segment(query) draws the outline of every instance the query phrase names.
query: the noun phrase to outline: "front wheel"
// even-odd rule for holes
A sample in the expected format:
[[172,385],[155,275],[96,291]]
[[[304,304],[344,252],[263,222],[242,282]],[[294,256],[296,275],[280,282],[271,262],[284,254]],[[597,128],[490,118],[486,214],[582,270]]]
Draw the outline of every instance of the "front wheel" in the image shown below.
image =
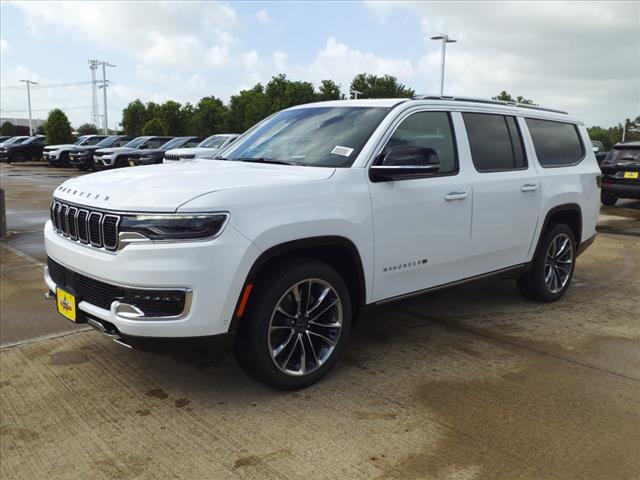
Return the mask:
[[521,292],[526,296],[532,299],[543,302],[552,302],[561,298],[568,289],[574,272],[576,244],[573,232],[566,224],[558,224],[544,233],[531,269],[517,280],[517,284]]
[[272,387],[285,390],[293,390],[306,387],[318,381],[333,368],[345,344],[350,330],[352,311],[348,288],[339,274],[326,263],[311,259],[300,258],[284,264],[261,277],[255,287],[255,294],[250,301],[249,310],[243,319],[236,344],[236,355],[241,366],[249,373]]

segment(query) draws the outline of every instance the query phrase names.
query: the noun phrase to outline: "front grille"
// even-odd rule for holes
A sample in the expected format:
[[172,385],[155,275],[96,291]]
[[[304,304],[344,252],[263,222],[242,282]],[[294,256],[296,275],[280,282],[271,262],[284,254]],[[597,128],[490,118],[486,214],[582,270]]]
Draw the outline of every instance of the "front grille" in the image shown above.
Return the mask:
[[76,240],[84,244],[89,244],[97,248],[104,248],[108,250],[116,250],[118,246],[120,217],[121,216],[89,209],[84,209],[55,200],[51,203],[51,219],[55,229],[58,233],[73,240]]
[[176,154],[165,154],[164,158],[167,160],[177,161],[180,160],[180,156]]
[[96,280],[71,270],[56,262],[48,257],[47,262],[49,275],[55,284],[77,296],[77,302],[84,301],[109,311],[114,300],[134,305],[142,310],[147,317],[177,316],[183,312],[186,300],[186,293],[181,290],[152,290],[122,287]]

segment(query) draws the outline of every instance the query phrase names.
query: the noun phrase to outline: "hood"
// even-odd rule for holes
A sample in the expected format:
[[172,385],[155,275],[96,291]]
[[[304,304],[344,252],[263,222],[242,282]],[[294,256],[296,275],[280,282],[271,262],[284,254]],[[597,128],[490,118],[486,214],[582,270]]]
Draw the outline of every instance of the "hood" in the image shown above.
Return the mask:
[[48,146],[43,150],[48,151],[53,151],[63,149],[73,149],[78,147],[77,145],[69,144],[61,144],[59,145],[50,145]]
[[176,155],[195,154],[201,151],[212,150],[210,149],[199,147],[190,147],[188,148],[178,148],[167,150],[166,153],[169,154]]
[[174,212],[183,204],[201,195],[223,190],[253,187],[283,185],[325,180],[331,177],[335,168],[293,166],[222,161],[213,161],[189,160],[171,164],[162,164],[105,171],[77,177],[68,180],[54,191],[54,196],[60,200],[96,208],[120,211]]
[[130,152],[137,149],[135,149],[130,147],[115,147],[111,148],[104,148],[96,150],[96,153],[108,154],[117,153],[125,153]]

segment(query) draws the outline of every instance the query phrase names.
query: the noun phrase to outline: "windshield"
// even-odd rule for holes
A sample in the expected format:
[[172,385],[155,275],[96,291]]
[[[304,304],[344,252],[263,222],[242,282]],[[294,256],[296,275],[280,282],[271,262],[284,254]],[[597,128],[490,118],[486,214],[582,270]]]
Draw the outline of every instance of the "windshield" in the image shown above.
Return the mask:
[[185,138],[175,138],[173,139],[168,141],[159,147],[159,148],[163,150],[167,150],[173,148],[177,148],[179,147],[189,139]]
[[331,167],[350,167],[366,142],[388,112],[390,108],[376,107],[318,107],[316,108],[302,108],[280,112],[267,119],[244,139],[227,149],[224,156],[229,160],[237,160],[262,159],[266,161],[276,161],[299,165]]
[[198,147],[214,148],[218,148],[222,146],[228,137],[218,135],[214,135],[207,138],[198,145]]
[[77,138],[77,140],[72,144],[77,145],[84,145],[86,141],[90,137],[86,136],[81,136]]
[[137,137],[126,144],[124,147],[131,148],[136,148],[140,146],[142,144],[150,138],[147,137]]
[[109,147],[113,145],[119,138],[120,137],[114,136],[110,137],[105,138],[95,145],[98,147],[101,148]]
[[635,148],[627,146],[621,146],[619,147],[614,147],[608,154],[605,161],[610,162],[621,160],[631,160],[640,161],[640,148]]
[[102,141],[103,137],[96,136],[98,137],[90,137],[85,140],[83,144],[84,145],[89,146],[93,146],[98,144]]
[[8,140],[4,142],[4,145],[17,144],[23,143],[26,140],[30,138],[31,137],[13,137]]

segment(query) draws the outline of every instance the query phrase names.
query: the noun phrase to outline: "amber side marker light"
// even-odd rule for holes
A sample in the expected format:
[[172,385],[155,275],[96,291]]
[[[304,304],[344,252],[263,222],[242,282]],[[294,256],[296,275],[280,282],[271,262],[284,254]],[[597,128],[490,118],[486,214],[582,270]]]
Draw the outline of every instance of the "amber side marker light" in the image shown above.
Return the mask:
[[245,311],[246,306],[252,289],[253,284],[248,284],[245,288],[239,305],[237,311],[236,316],[238,317],[242,317]]

